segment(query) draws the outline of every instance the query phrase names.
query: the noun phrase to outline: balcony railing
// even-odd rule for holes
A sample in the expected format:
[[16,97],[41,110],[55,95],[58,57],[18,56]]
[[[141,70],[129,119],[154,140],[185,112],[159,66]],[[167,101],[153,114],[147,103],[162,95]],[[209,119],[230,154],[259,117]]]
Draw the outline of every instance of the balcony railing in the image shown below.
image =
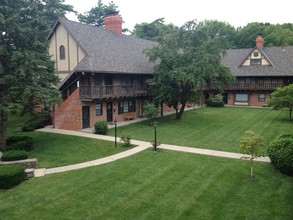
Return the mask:
[[111,98],[127,96],[127,97],[138,96],[142,96],[147,95],[147,85],[141,84],[137,84],[139,85],[119,85],[99,86],[87,86],[81,85],[80,88],[80,98],[83,99],[90,99],[88,100],[107,98]]
[[[274,91],[276,88],[285,86],[284,85],[284,83],[231,83],[225,86],[225,90],[229,91],[230,90],[250,91],[248,90],[256,91],[263,91],[265,90],[270,91]],[[205,90],[217,90],[216,86],[210,85],[206,87]]]

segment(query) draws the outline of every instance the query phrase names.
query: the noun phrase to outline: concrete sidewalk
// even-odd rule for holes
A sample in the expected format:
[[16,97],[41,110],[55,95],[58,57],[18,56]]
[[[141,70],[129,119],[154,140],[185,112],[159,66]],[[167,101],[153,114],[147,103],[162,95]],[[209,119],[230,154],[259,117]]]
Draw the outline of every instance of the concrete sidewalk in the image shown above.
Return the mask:
[[[131,140],[131,143],[138,146],[129,150],[113,155],[95,160],[77,164],[60,167],[45,169],[47,168],[35,169],[35,177],[40,177],[45,175],[63,172],[80,169],[88,167],[95,166],[111,162],[133,155],[153,146],[148,142],[133,140]],[[237,159],[242,159],[243,155],[242,154],[220,151],[212,150],[180,146],[161,144],[157,149],[163,149],[196,154],[228,158]],[[108,136],[89,133],[85,132],[64,130],[59,129],[47,128],[36,130],[39,132],[44,132],[75,136],[104,140],[109,141],[115,141],[115,137]],[[262,157],[254,160],[254,161],[270,163],[270,159],[267,157]],[[117,142],[121,142],[118,137]]]

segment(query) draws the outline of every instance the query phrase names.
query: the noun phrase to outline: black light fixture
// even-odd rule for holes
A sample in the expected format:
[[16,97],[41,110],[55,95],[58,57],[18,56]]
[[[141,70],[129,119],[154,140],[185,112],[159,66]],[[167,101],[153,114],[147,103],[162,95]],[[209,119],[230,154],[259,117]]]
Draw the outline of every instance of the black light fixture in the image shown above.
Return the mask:
[[117,121],[115,117],[114,121],[115,129],[115,147],[117,147]]
[[155,121],[153,122],[154,130],[154,150],[157,151],[157,136],[156,131],[157,125],[157,121]]

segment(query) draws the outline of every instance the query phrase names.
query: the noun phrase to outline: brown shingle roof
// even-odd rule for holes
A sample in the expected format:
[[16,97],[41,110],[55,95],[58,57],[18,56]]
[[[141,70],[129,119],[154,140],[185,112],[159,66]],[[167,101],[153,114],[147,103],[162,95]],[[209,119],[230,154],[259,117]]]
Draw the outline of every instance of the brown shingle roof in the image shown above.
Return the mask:
[[68,20],[65,18],[59,18],[60,23],[63,24],[87,55],[76,68],[75,71],[101,72],[105,73],[109,72],[114,73],[146,74],[152,74],[154,65],[143,53],[144,49],[152,47],[156,45],[156,43],[148,40],[141,39],[126,35],[118,36],[115,32],[102,29],[101,28]]
[[240,66],[244,59],[251,53],[252,49],[236,49],[228,50],[225,55],[223,59],[223,64],[230,68],[231,72],[237,77],[244,76],[262,76],[260,77],[269,76],[293,76],[293,46],[288,46],[286,47],[279,47],[263,48],[262,50],[270,61],[273,66],[256,66],[258,65],[250,66]]

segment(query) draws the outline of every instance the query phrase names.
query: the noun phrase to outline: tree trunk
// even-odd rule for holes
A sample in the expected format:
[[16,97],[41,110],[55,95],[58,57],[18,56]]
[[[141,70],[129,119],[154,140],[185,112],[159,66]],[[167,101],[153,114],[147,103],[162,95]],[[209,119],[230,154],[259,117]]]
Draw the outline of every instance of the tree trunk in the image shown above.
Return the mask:
[[3,152],[6,150],[6,146],[7,132],[8,113],[4,110],[0,110],[0,151]]
[[181,103],[181,107],[179,111],[179,113],[177,109],[176,110],[176,119],[181,119],[181,117],[183,113],[186,106],[186,101],[185,103]]
[[163,102],[160,103],[161,110],[160,115],[161,113],[161,117],[163,117]]
[[292,108],[289,108],[289,121],[293,120],[292,119]]

